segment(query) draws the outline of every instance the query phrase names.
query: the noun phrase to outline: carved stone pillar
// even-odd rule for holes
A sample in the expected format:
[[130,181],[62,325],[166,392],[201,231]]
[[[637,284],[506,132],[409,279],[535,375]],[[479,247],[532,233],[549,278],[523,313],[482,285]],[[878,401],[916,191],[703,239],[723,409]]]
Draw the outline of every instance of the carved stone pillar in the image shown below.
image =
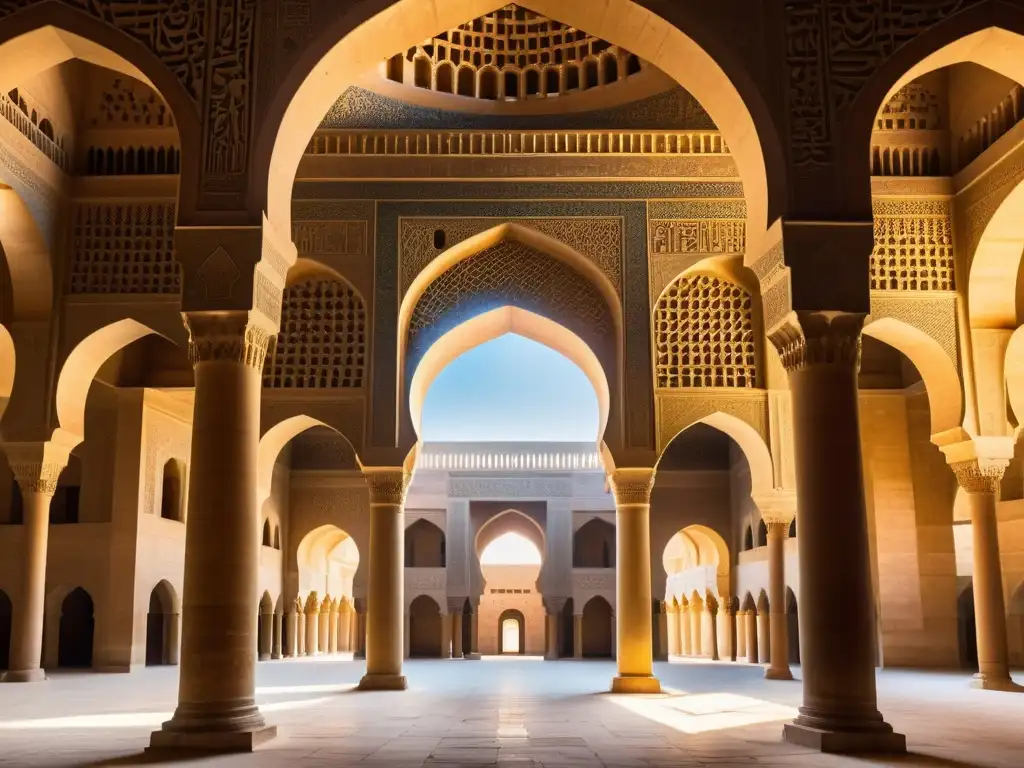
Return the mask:
[[320,650],[319,645],[320,630],[319,626],[320,600],[316,591],[313,591],[308,595],[305,607],[305,623],[306,627],[305,648],[305,656],[317,656]]
[[680,655],[679,616],[679,607],[674,601],[666,603],[667,633],[668,645],[668,653],[670,657]]
[[703,639],[703,645],[704,655],[712,660],[716,660],[720,659],[718,646],[717,627],[717,604],[709,599],[705,604],[705,609],[702,617]]
[[283,631],[283,614],[279,613],[273,614],[273,634],[271,658],[277,660],[283,657],[282,637]]
[[321,603],[318,618],[319,635],[318,636],[318,648],[320,653],[325,654],[330,653],[330,634],[332,598],[328,593]]
[[449,614],[442,613],[440,617],[441,618],[440,629],[440,658],[445,659],[451,658],[452,627],[451,618]]
[[654,470],[650,468],[626,468],[614,470],[610,478],[610,484],[616,503],[616,616],[616,639],[618,674],[613,680],[612,691],[619,693],[656,693],[661,691],[659,680],[653,675],[651,562],[650,557],[650,496],[654,481]]
[[574,614],[573,619],[573,641],[574,659],[583,659],[583,614]]
[[702,622],[703,606],[703,602],[695,600],[691,600],[688,608],[690,631],[690,645],[691,655],[696,656],[702,656],[703,638]]
[[189,350],[195,369],[195,383],[185,556],[181,661],[178,705],[172,719],[151,735],[151,748],[190,748],[219,751],[247,751],[276,734],[276,727],[267,726],[255,703],[255,675],[258,559],[260,542],[257,502],[257,454],[262,373],[271,331],[250,321],[249,311],[187,312],[184,319],[190,335]]
[[682,656],[689,656],[692,652],[691,629],[690,624],[689,603],[685,602],[679,607],[678,619],[680,642],[680,651]]
[[765,672],[765,678],[776,680],[793,680],[788,657],[788,627],[787,604],[785,588],[785,558],[784,547],[791,521],[784,518],[770,518],[765,521],[767,528],[769,581],[770,664]]
[[659,610],[652,614],[652,622],[653,646],[652,650],[654,660],[663,661],[667,661],[669,652],[668,647],[668,619],[667,608],[664,602],[660,601],[658,605]]
[[352,647],[354,654],[354,658],[365,659],[366,655],[366,597],[354,598],[354,607],[355,611],[352,617],[352,630],[353,634],[352,643]]
[[[996,512],[1000,480],[1013,454],[1012,438],[980,438],[978,442],[994,444],[985,447],[1003,449],[998,451],[988,451],[990,457],[979,457],[976,452],[983,446],[970,443],[943,447],[959,485],[968,496],[971,514],[973,553],[973,571],[972,576],[979,670],[972,683],[973,687],[991,690],[1017,691],[1024,690],[1011,680],[1009,672],[1007,630]],[[994,459],[992,453],[1003,454]]]
[[370,492],[370,544],[366,654],[367,670],[359,685],[361,690],[404,690],[408,683],[403,675],[404,541],[403,505],[410,476],[403,468],[365,468],[364,473]]
[[463,642],[463,627],[462,623],[463,617],[462,613],[465,602],[465,597],[455,597],[453,598],[448,598],[448,608],[451,619],[451,654],[452,658],[462,659],[464,655]]
[[905,752],[905,738],[895,732],[878,711],[874,667],[874,601],[870,571],[858,411],[857,375],[863,314],[823,312],[789,312],[770,334],[788,374],[792,395],[796,486],[799,508],[800,608],[803,685],[803,705],[794,723],[785,725],[785,738],[792,742],[830,752]]
[[49,443],[8,445],[4,447],[15,479],[22,493],[24,515],[20,599],[14,601],[8,671],[3,676],[3,682],[38,682],[46,678],[40,665],[42,650],[45,603],[45,585],[50,504],[58,484],[58,479],[68,460],[68,452]]
[[759,664],[758,643],[758,633],[757,614],[756,610],[752,609],[746,612],[744,617],[745,621],[744,629],[746,640],[746,659],[749,664]]
[[339,611],[339,652],[348,652],[352,651],[351,639],[352,631],[351,627],[353,612],[353,608],[349,599],[342,597]]
[[293,605],[287,616],[288,626],[287,640],[285,652],[287,657],[293,658],[299,655],[299,617],[301,610],[301,606],[297,605]]
[[558,627],[567,598],[561,597],[545,597],[544,602],[546,609],[545,623],[546,633],[545,651],[544,658],[548,660],[556,660],[560,657],[558,643]]
[[470,646],[469,651],[464,658],[470,660],[480,660],[481,656],[479,650],[479,597],[476,601],[471,603],[470,626]]
[[716,625],[719,657],[724,660],[733,660],[734,656],[733,630],[734,626],[732,606],[729,597],[724,597],[719,601]]
[[770,664],[772,651],[771,642],[772,625],[770,619],[770,607],[766,606],[758,609],[756,618],[757,636],[758,662],[763,665]]
[[297,656],[305,656],[306,652],[306,624],[304,610],[301,601],[297,597],[297,603],[296,616],[297,620],[296,641]]

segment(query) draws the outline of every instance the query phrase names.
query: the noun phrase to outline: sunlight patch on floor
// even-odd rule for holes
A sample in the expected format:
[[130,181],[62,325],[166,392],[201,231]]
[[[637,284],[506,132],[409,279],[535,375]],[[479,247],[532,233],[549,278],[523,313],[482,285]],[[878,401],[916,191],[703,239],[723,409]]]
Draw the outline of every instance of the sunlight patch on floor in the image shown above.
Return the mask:
[[637,715],[684,733],[696,734],[776,721],[792,720],[798,714],[795,708],[737,694],[723,693],[690,694],[671,692],[666,695],[647,696],[623,695],[611,695],[607,697],[613,703]]

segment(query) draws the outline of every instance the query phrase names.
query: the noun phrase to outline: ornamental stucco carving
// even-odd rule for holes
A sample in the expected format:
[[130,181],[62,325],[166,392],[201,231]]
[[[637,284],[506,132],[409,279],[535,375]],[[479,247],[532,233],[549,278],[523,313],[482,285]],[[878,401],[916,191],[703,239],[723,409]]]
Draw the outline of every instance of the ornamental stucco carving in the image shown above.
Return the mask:
[[874,237],[875,243],[870,262],[870,286],[872,290],[893,291],[954,291],[955,285],[952,218],[949,201],[943,200],[926,200],[875,198],[873,202]]
[[660,393],[656,395],[656,405],[658,416],[658,444],[662,447],[666,446],[683,430],[695,423],[715,413],[723,413],[737,418],[755,429],[767,444],[771,444],[768,420],[768,393],[764,390],[752,390],[743,392],[727,393],[684,392]]
[[572,496],[571,479],[567,475],[561,478],[553,477],[450,477],[448,487],[448,496],[455,498],[494,499],[549,498],[567,498]]

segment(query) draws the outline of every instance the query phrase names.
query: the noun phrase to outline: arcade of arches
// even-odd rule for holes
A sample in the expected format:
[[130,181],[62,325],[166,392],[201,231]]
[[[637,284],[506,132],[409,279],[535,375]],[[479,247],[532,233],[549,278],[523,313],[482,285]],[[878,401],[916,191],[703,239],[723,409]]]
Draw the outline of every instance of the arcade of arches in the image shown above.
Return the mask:
[[[820,750],[900,752],[906,745],[877,709],[875,667],[968,668],[987,696],[1017,690],[1010,667],[1024,665],[1024,453],[1017,441],[1024,404],[1024,2],[851,3],[850,17],[817,1],[768,4],[777,24],[746,12],[747,0],[707,3],[589,0],[222,3],[212,24],[204,0],[184,0],[177,17],[144,0],[133,11],[102,1],[6,4],[0,20],[0,444],[0,665],[8,682],[35,682],[59,666],[132,673],[147,665],[177,665],[181,681],[175,715],[152,735],[153,747],[247,750],[276,734],[254,699],[257,661],[334,654],[366,664],[362,690],[404,690],[403,658],[511,655],[615,659],[614,693],[659,692],[655,660],[699,658],[765,666],[764,676],[802,686],[804,704],[784,738]],[[589,443],[433,443],[419,440],[424,397],[436,375],[459,354],[508,332],[523,335],[566,355],[595,386],[601,430]],[[489,566],[484,551],[506,535],[529,541],[539,562]]]

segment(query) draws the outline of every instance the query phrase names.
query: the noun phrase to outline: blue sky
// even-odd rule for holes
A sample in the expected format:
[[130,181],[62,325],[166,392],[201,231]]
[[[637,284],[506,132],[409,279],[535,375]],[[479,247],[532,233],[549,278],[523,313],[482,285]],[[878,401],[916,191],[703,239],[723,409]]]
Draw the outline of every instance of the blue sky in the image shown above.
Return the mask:
[[596,395],[590,382],[577,366],[559,353],[537,342],[515,334],[507,334],[466,352],[447,366],[435,379],[425,398],[421,438],[427,441],[592,441],[597,438],[598,408]]

